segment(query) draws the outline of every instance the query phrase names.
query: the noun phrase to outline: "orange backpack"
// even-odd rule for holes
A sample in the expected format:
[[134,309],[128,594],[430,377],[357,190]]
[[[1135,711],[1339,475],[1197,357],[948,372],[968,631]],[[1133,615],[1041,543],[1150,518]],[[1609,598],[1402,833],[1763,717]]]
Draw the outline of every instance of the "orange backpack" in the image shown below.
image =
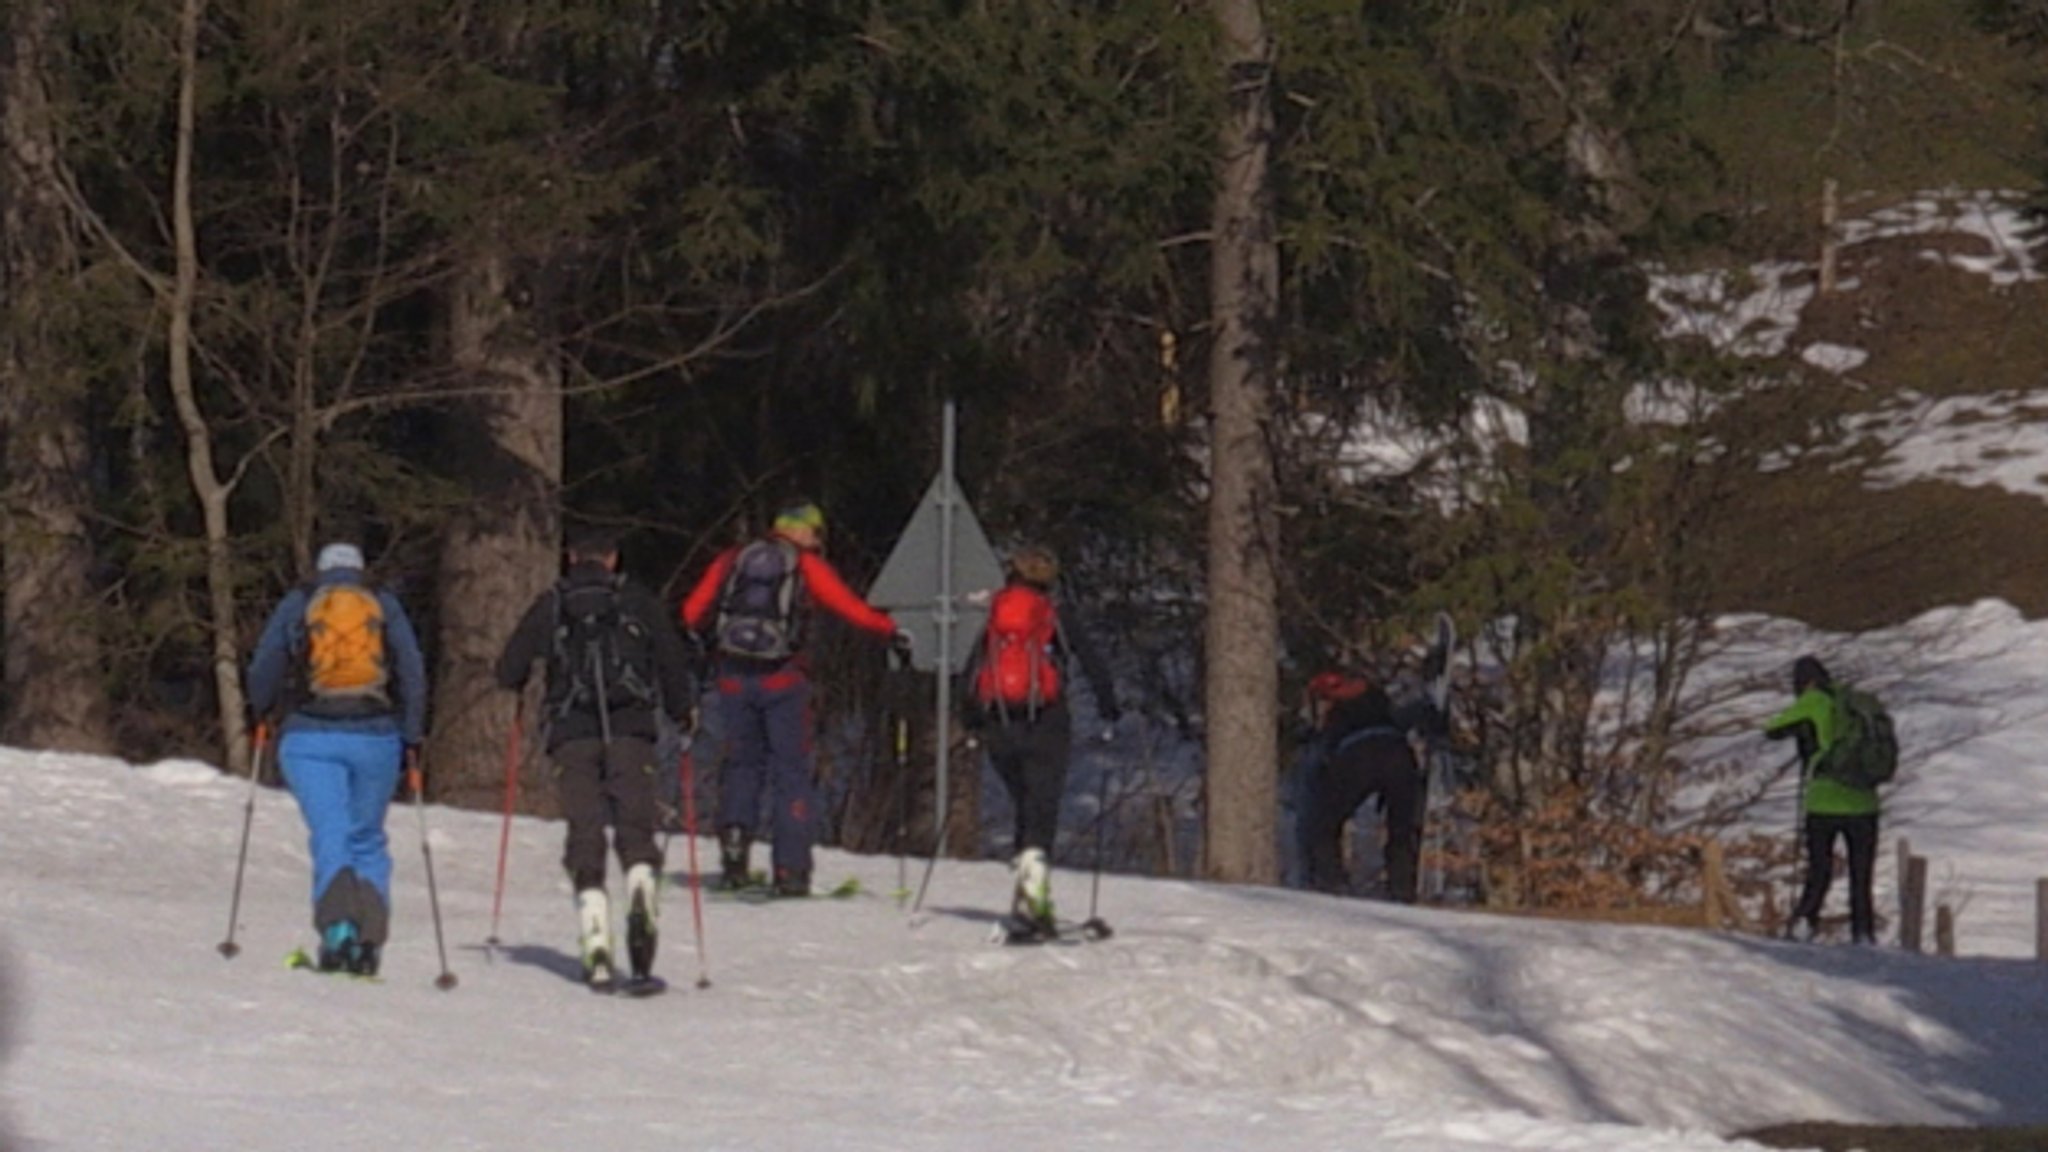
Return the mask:
[[317,586],[309,597],[304,615],[306,687],[314,701],[363,701],[388,703],[388,674],[386,665],[383,606],[373,591],[356,584],[334,583]]
[[1026,586],[1014,585],[998,592],[991,602],[985,636],[985,652],[974,685],[976,700],[986,708],[1004,711],[1021,708],[1031,711],[1059,700],[1062,684],[1054,647],[1058,626],[1055,608],[1044,594]]

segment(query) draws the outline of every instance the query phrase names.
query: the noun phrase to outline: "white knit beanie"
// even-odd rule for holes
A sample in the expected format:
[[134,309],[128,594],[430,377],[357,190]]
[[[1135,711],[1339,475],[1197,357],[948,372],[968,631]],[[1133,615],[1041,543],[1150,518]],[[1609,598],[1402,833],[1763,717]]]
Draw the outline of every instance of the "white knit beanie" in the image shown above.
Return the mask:
[[360,549],[354,544],[339,542],[327,544],[319,553],[316,565],[317,570],[322,572],[337,569],[361,570],[364,566],[364,558]]

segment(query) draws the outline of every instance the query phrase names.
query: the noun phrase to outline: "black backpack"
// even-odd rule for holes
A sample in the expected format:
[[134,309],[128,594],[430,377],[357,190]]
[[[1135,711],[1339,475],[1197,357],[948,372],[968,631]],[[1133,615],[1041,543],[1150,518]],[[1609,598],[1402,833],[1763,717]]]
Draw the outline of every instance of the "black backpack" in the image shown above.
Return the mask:
[[605,716],[618,711],[653,708],[658,701],[654,643],[648,624],[622,606],[620,592],[623,579],[617,577],[602,583],[559,583],[555,589],[556,618],[550,680],[558,686],[557,714],[583,710]]
[[739,551],[722,589],[714,632],[719,651],[758,660],[782,660],[794,655],[801,643],[797,597],[800,567],[797,546],[784,540],[769,539],[752,542]]

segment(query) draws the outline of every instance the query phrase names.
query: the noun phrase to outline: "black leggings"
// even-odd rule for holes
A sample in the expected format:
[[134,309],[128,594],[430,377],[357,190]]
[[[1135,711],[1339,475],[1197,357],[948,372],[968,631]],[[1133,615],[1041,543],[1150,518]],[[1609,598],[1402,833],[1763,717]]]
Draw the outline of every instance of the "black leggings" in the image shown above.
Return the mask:
[[992,718],[981,737],[991,765],[1004,784],[1016,811],[1014,852],[1036,847],[1051,857],[1057,833],[1071,747],[1071,719],[1063,703],[1042,707],[1034,717],[1014,716],[1007,721]]
[[1833,844],[1838,835],[1846,843],[1849,867],[1852,936],[1858,941],[1875,941],[1873,883],[1879,828],[1878,816],[1874,813],[1857,816],[1807,814],[1805,825],[1806,870],[1802,892],[1791,918],[1816,923],[1831,885],[1833,870]]
[[1412,903],[1417,899],[1422,823],[1427,786],[1405,734],[1388,728],[1341,746],[1318,767],[1309,784],[1302,836],[1307,849],[1309,886],[1324,892],[1343,892],[1349,885],[1342,855],[1343,827],[1368,797],[1378,795],[1385,815],[1387,840],[1385,854],[1389,895],[1395,902]]

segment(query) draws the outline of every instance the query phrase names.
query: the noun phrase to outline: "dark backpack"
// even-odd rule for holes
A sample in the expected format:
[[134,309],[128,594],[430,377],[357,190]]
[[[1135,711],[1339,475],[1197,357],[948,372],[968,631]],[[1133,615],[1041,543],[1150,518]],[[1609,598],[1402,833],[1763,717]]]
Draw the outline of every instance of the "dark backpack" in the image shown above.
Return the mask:
[[990,604],[981,663],[974,681],[975,700],[985,709],[1006,714],[1018,709],[1033,715],[1039,707],[1058,701],[1062,690],[1061,675],[1054,649],[1058,626],[1055,608],[1045,594],[1020,584],[999,590]]
[[760,660],[782,660],[794,655],[801,643],[797,597],[800,569],[798,550],[794,544],[780,540],[759,540],[742,547],[722,588],[714,631],[717,648],[722,652]]
[[659,700],[653,638],[647,623],[621,605],[621,577],[601,583],[560,583],[555,587],[556,617],[550,679],[558,686],[557,712],[587,711],[606,716],[614,712],[652,708]]
[[1835,739],[1815,769],[1815,774],[1857,788],[1869,790],[1891,781],[1897,770],[1898,746],[1893,721],[1883,704],[1873,694],[1844,686],[1833,692]]

